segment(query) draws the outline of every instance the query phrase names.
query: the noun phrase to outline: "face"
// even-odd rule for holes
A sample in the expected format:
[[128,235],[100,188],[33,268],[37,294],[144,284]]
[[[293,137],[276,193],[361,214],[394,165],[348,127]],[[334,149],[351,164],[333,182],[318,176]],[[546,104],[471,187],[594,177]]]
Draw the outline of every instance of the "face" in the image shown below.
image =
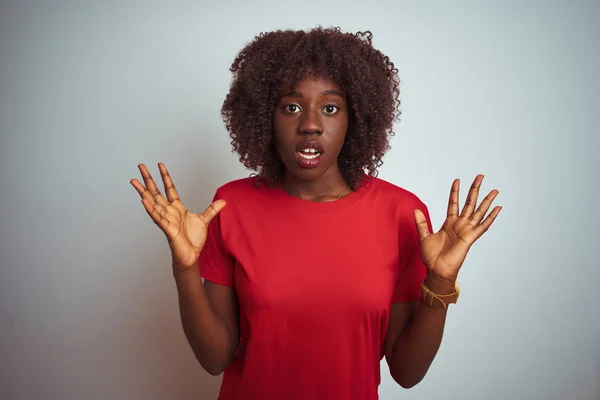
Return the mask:
[[284,91],[278,102],[274,115],[274,131],[276,148],[286,168],[286,179],[290,173],[293,178],[304,181],[315,180],[325,176],[339,174],[337,159],[343,145],[348,125],[348,112],[344,93],[336,83],[326,78],[310,75],[299,83],[297,87],[290,91]]

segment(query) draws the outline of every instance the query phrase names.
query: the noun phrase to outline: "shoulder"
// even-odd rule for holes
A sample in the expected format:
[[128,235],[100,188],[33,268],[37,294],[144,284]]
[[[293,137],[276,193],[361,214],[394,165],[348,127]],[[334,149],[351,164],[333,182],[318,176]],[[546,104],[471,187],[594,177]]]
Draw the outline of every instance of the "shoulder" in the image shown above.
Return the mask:
[[222,199],[226,200],[229,198],[238,198],[241,196],[248,196],[253,194],[257,194],[260,190],[260,183],[257,177],[248,177],[231,181],[224,184],[217,189],[215,195],[215,199]]
[[414,208],[424,208],[425,206],[424,202],[414,193],[408,189],[394,184],[381,178],[369,177],[367,184],[367,191],[371,193],[371,197],[375,199],[379,202],[384,201],[394,207],[403,208],[407,207]]
[[371,187],[372,193],[369,197],[373,200],[369,206],[371,213],[375,219],[380,218],[385,220],[393,216],[392,220],[405,231],[416,235],[414,214],[414,210],[418,209],[422,211],[430,226],[431,231],[430,215],[427,205],[414,193],[408,189],[394,184],[379,178],[372,178]]

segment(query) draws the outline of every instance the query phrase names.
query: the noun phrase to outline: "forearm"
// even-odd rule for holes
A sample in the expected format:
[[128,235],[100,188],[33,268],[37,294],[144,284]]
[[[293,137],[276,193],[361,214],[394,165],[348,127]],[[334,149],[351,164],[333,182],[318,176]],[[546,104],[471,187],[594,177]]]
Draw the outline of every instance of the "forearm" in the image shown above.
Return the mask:
[[[447,308],[436,308],[421,300],[414,316],[410,323],[399,336],[394,346],[390,371],[392,376],[402,387],[409,388],[419,383],[427,372],[441,344],[447,313]],[[442,281],[428,275],[424,283],[434,292],[440,294],[452,293],[454,289],[454,283]]]
[[186,272],[175,272],[174,275],[178,293],[179,307],[182,324],[185,335],[197,359],[204,369],[212,375],[218,375],[228,366],[235,354],[234,341],[223,320],[215,313],[211,307],[198,270],[196,269]]

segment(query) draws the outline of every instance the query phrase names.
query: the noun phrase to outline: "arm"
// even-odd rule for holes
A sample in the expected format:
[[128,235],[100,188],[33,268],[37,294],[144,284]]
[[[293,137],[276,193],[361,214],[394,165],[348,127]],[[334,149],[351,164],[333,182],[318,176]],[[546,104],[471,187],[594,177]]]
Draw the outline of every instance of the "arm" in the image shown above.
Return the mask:
[[[425,214],[419,209],[414,210],[415,223],[419,238],[421,258],[426,267],[425,285],[436,294],[448,294],[454,291],[458,273],[472,244],[487,231],[499,213],[502,207],[496,207],[484,218],[492,202],[498,194],[498,190],[491,191],[475,211],[480,186],[484,175],[477,175],[468,194],[466,204],[459,215],[458,203],[459,181],[455,180],[452,186],[448,206],[447,217],[440,231],[434,234],[430,232],[428,220]],[[405,388],[412,387],[422,380],[430,366],[439,348],[442,338],[447,313],[447,309],[432,307],[420,300],[416,312],[414,304],[407,303],[393,304],[385,344],[386,359],[390,368],[390,372],[395,381]]]
[[[173,271],[178,293],[180,314],[185,335],[196,357],[205,370],[213,375],[218,375],[229,365],[235,354],[239,342],[237,297],[233,288],[215,284],[207,281],[203,286],[198,266],[200,254],[208,255],[215,252],[214,237],[207,242],[209,224],[226,205],[226,201],[217,199],[201,213],[193,214],[183,205],[165,164],[159,163],[159,170],[164,184],[166,197],[161,193],[145,164],[138,165],[145,184],[136,179],[132,179],[131,183],[141,197],[144,208],[156,225],[165,233],[171,250]],[[218,265],[218,259],[209,261],[206,265]],[[204,250],[207,243],[209,251]]]
[[[404,388],[410,388],[419,383],[425,376],[438,350],[441,343],[447,312],[447,308],[438,308],[432,307],[424,301],[408,303],[398,303],[392,304],[388,329],[385,342],[385,354],[392,378]],[[425,284],[436,293],[453,293],[454,285],[450,283],[440,282],[428,274]]]
[[199,270],[195,268],[187,271],[175,271],[174,275],[178,292],[179,306],[183,330],[196,358],[205,370],[212,375],[217,375],[223,372],[231,362],[237,351],[239,341],[237,297],[233,288],[217,284],[206,280],[203,287]]

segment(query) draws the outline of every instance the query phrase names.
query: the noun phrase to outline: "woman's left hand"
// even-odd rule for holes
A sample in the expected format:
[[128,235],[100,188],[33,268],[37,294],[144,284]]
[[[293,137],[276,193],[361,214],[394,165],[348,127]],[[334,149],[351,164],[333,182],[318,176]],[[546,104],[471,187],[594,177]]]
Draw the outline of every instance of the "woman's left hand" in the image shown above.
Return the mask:
[[439,231],[434,234],[430,233],[426,219],[423,213],[417,209],[413,212],[420,240],[422,258],[428,269],[428,273],[441,280],[454,282],[472,244],[484,234],[492,224],[502,208],[501,206],[496,206],[484,220],[484,217],[499,191],[494,189],[484,199],[475,211],[478,198],[479,190],[484,176],[480,174],[475,179],[471,187],[464,207],[459,216],[459,205],[458,207],[460,180],[456,179],[452,184],[447,213],[447,217]]

